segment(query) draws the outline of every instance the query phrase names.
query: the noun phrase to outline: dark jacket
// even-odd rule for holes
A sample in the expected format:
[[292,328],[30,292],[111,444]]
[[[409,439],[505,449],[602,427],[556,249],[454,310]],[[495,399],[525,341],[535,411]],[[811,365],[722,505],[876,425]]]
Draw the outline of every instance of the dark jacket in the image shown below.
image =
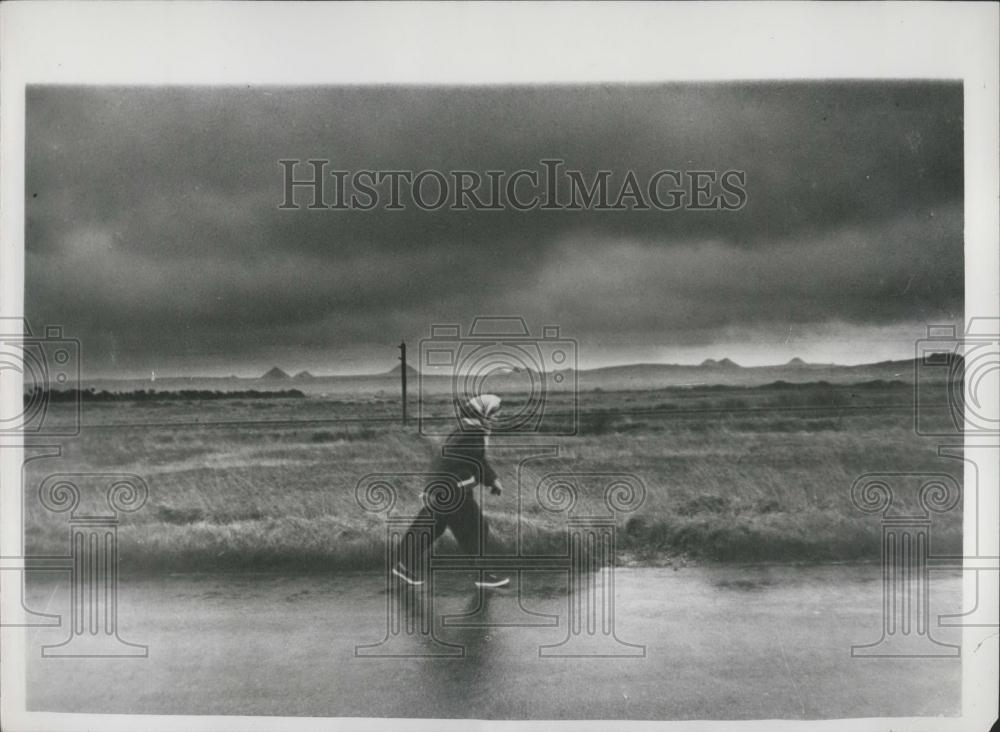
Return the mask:
[[497,474],[486,459],[487,431],[466,426],[452,432],[438,450],[433,463],[433,472],[453,475],[460,483],[472,478],[489,488],[493,487],[497,479]]

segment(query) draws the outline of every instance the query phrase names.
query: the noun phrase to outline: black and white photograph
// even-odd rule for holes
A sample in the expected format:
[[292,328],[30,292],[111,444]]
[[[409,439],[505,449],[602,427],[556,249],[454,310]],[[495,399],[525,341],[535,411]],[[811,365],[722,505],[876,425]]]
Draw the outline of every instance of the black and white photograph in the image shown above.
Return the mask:
[[1000,369],[997,6],[985,4],[389,3],[11,3],[0,9],[3,153],[1,379],[3,716],[5,729],[304,729],[502,727],[575,720],[582,725],[706,722],[797,729],[839,720],[860,730],[988,730],[998,716]]

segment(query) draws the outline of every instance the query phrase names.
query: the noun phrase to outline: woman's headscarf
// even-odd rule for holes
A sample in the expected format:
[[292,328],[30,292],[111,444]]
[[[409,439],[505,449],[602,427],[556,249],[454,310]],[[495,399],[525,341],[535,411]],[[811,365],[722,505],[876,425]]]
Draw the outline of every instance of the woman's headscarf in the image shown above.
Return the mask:
[[463,417],[463,422],[470,426],[482,426],[483,422],[493,416],[499,411],[501,404],[501,400],[498,396],[490,394],[484,394],[470,399],[467,403],[464,411],[466,416]]

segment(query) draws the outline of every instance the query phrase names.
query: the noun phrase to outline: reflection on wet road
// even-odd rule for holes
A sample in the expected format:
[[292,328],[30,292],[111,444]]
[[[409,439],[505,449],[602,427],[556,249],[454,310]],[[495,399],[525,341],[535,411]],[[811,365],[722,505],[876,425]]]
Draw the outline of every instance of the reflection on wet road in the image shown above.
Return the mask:
[[[807,567],[774,566],[617,569],[614,574],[612,645],[608,644],[608,620],[578,592],[567,592],[567,576],[553,571],[522,571],[508,590],[480,593],[470,572],[440,572],[429,602],[387,591],[385,579],[373,573],[324,576],[183,575],[123,582],[119,607],[120,637],[150,646],[148,659],[42,659],[39,646],[62,641],[67,629],[33,629],[29,646],[29,710],[64,711],[315,716],[399,716],[513,719],[540,718],[725,719],[952,715],[960,710],[960,659],[851,658],[851,646],[878,640],[882,625],[882,583],[878,565]],[[961,582],[957,573],[935,572],[931,588],[931,617],[961,610]],[[29,577],[29,606],[38,611],[65,612],[69,584]],[[599,655],[561,656],[573,634],[573,619],[582,624],[581,638],[600,641]],[[936,640],[958,643],[956,628],[933,628]],[[380,655],[391,635],[392,655]]]

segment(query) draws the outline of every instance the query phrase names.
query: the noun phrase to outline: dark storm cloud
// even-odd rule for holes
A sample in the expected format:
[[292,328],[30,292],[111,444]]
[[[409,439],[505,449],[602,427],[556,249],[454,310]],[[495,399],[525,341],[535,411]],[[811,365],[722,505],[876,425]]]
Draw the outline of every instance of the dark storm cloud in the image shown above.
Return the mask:
[[[522,313],[541,322],[560,322],[582,339],[645,342],[710,342],[726,329],[833,323],[863,326],[960,316],[962,305],[962,92],[952,83],[813,83],[777,84],[495,88],[117,89],[41,87],[28,90],[27,207],[27,312],[36,321],[61,323],[93,345],[96,359],[127,353],[145,363],[165,354],[231,352],[235,361],[266,346],[305,345],[337,350],[422,335],[431,321],[463,321],[483,312]],[[464,211],[278,211],[283,193],[281,159],[327,158],[339,170],[515,170],[557,157],[572,169],[649,175],[658,170],[746,170],[749,203],[737,212]]]

